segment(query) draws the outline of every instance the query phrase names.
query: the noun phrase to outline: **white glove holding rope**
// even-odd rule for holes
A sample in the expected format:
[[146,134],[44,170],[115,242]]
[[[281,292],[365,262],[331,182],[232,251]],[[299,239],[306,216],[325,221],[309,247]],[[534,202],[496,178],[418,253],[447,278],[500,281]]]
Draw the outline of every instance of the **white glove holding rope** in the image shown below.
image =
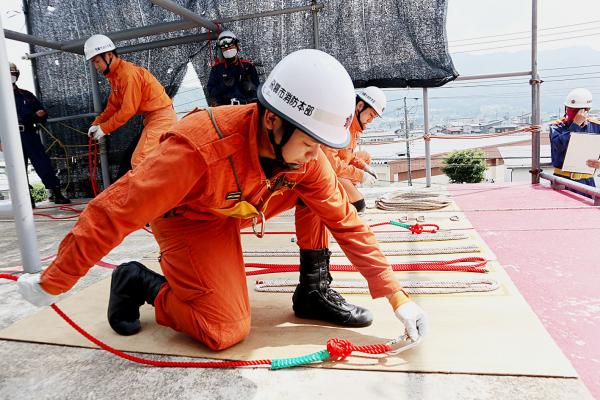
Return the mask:
[[93,138],[98,141],[99,140],[106,135],[103,131],[99,125],[92,125],[88,130],[88,136]]
[[27,273],[20,276],[17,281],[17,287],[19,292],[25,300],[36,306],[41,307],[50,305],[58,301],[58,296],[52,295],[46,292],[40,285],[41,273],[31,274]]
[[364,171],[371,175],[377,180],[378,180],[378,178],[377,174],[373,168],[368,164],[366,164],[364,168]]
[[361,181],[362,185],[365,186],[369,187],[373,186],[376,182],[376,178],[372,175],[371,174],[364,171],[363,177]]
[[396,317],[404,324],[406,331],[411,340],[416,341],[420,340],[427,332],[427,318],[422,308],[412,300],[403,304],[396,309],[395,312]]

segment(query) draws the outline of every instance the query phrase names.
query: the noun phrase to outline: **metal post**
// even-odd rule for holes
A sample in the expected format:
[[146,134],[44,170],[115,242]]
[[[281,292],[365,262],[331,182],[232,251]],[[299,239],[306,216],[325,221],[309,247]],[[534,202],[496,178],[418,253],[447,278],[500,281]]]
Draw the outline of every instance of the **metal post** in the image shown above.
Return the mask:
[[27,178],[18,125],[18,120],[10,76],[4,31],[0,20],[0,116],[0,134],[2,138],[2,142],[10,191],[10,195],[15,218],[15,222],[22,261],[24,271],[30,273],[41,272],[41,265],[36,233],[29,193]]
[[169,0],[150,0],[155,4],[176,14],[182,17],[186,20],[195,22],[201,26],[211,31],[218,31],[219,29],[217,25],[213,22],[207,19],[202,17],[186,8],[179,5]]
[[8,39],[34,44],[40,46],[58,50],[62,50],[61,47],[61,43],[38,38],[34,36],[17,32],[10,30],[3,30],[4,34],[2,36]]
[[[532,0],[532,36],[531,59],[531,76],[532,112],[532,125],[539,126],[541,122],[540,117],[540,80],[537,67],[537,36],[538,32],[537,21],[538,0]],[[540,129],[535,129],[532,133],[532,156],[531,181],[533,185],[539,183],[540,179],[539,175],[541,171],[540,166],[540,149],[541,145],[540,138]]]
[[406,150],[407,162],[408,184],[410,186],[412,186],[411,162],[410,153],[409,131],[408,120],[408,113],[406,101],[406,97],[403,98],[404,102],[404,106],[405,128]]
[[[426,187],[431,187],[431,159],[430,140],[425,140],[425,159],[426,181]],[[429,112],[428,107],[428,92],[427,88],[423,88],[423,98],[424,120],[424,132],[425,134],[429,133],[429,123],[428,116]]]
[[313,44],[315,49],[320,49],[319,30],[319,20],[318,16],[319,8],[317,8],[317,4],[316,0],[312,0],[311,3],[311,8],[313,23]]
[[[98,76],[97,72],[95,68],[91,62],[86,62],[88,66],[90,72],[92,88],[92,93],[94,112],[98,113],[102,113],[102,106],[100,96],[100,91],[98,81]],[[105,190],[110,184],[109,166],[106,147],[105,136],[99,140],[100,152],[100,156],[103,186]]]

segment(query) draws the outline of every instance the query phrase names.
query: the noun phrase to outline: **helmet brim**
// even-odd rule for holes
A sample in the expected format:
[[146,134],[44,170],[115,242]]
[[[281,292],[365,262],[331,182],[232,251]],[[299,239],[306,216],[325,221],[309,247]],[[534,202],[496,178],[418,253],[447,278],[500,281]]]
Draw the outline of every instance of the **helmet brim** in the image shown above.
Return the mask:
[[308,129],[302,125],[286,115],[271,104],[269,102],[264,96],[262,90],[265,84],[260,84],[257,90],[257,97],[260,103],[266,108],[284,120],[293,125],[298,129],[323,145],[336,149],[341,149],[347,147],[350,142],[350,135],[348,129],[346,129],[345,139],[338,142],[329,141],[325,139],[320,135],[312,130]]

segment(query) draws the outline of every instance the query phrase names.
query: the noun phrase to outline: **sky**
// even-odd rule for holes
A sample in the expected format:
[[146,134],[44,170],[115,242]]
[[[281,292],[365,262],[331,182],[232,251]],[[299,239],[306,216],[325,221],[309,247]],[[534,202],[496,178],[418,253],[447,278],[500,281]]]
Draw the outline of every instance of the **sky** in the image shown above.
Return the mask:
[[[530,44],[531,12],[531,0],[448,0],[447,19],[447,35],[451,54],[484,54],[494,52],[508,53],[527,50]],[[539,50],[586,47],[600,51],[600,0],[538,0]],[[25,26],[22,13],[20,0],[0,0],[0,10],[3,28],[24,32]],[[30,62],[20,58],[28,49],[28,45],[8,40],[7,44],[9,59],[17,64],[22,72],[19,82],[20,86],[31,90],[33,85],[30,75]],[[583,56],[581,60],[573,60],[573,65],[584,61]],[[48,0],[49,5],[60,0]]]
[[[529,37],[531,26],[532,2],[528,0],[448,0],[447,31],[450,51],[470,51],[484,48],[520,44],[526,44],[526,46],[497,48],[490,51],[510,51],[527,49],[531,39],[513,39]],[[538,0],[538,8],[539,50],[581,46],[600,50],[600,0]],[[486,52],[476,52],[482,55]]]

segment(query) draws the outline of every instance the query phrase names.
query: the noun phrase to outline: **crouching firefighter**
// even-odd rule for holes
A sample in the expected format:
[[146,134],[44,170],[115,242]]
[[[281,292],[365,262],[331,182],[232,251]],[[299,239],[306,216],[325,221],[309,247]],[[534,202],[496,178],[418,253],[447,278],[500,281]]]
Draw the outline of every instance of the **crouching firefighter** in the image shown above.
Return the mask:
[[61,243],[57,257],[43,273],[22,275],[18,282],[19,291],[30,302],[41,306],[56,301],[56,296],[69,290],[87,271],[130,233],[150,222],[161,252],[160,264],[163,276],[136,262],[122,264],[113,271],[108,309],[108,323],[118,334],[131,335],[140,331],[139,308],[144,303],[153,304],[157,323],[188,334],[214,350],[225,349],[243,340],[250,332],[250,308],[241,242],[240,229],[252,226],[260,236],[265,220],[296,206],[299,199],[304,203],[296,208],[297,237],[301,250],[300,282],[294,294],[294,310],[300,318],[320,319],[346,326],[364,326],[371,323],[372,317],[369,311],[349,304],[330,288],[328,230],[333,235],[351,262],[366,279],[373,298],[386,297],[413,341],[425,333],[427,324],[424,312],[402,289],[370,229],[357,216],[320,146],[342,148],[349,143],[348,129],[353,117],[355,98],[352,82],[344,67],[331,56],[318,50],[306,49],[291,53],[278,63],[258,91],[259,104],[225,106],[191,112],[161,137],[159,145],[142,162],[88,204],[74,228]]

